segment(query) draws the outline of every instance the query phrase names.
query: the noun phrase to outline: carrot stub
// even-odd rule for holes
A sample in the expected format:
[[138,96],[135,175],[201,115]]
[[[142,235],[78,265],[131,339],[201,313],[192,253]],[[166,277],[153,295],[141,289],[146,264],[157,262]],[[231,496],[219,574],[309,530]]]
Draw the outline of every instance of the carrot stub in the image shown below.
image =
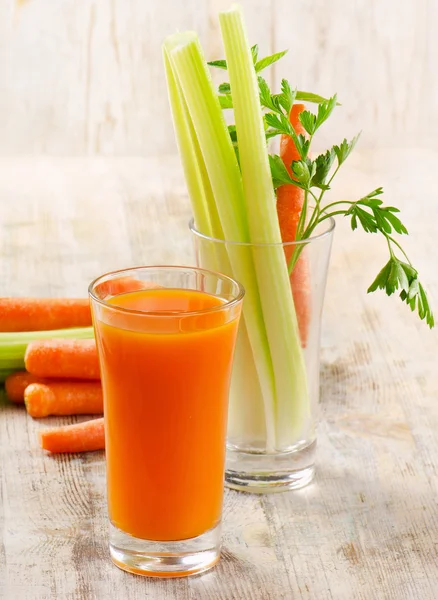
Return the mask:
[[[310,281],[308,264],[305,256],[301,255],[295,265],[290,277],[294,302],[302,345],[306,347],[311,313],[310,298]],[[290,184],[281,186],[277,190],[277,210],[282,238],[283,242],[290,242],[296,239],[297,228],[304,201],[304,190]],[[280,144],[280,155],[289,173],[293,177],[291,166],[292,162],[301,159],[292,137],[282,134]],[[293,104],[290,114],[290,121],[296,133],[305,135],[305,131],[299,120],[299,114],[305,110],[305,106],[301,104]],[[293,254],[293,245],[284,247],[288,264]]]
[[70,453],[100,450],[105,448],[104,425],[104,418],[99,418],[79,423],[60,427],[40,432],[40,443],[42,448],[53,453]]
[[103,414],[103,401],[102,390],[100,382],[73,382],[58,382],[42,384],[38,383],[33,383],[26,388],[24,394],[25,405],[29,415],[38,418],[53,415],[99,414]]
[[19,404],[24,403],[24,393],[26,388],[33,383],[45,383],[49,380],[31,374],[26,371],[16,371],[8,376],[5,381],[5,388],[8,399],[12,402]]
[[53,340],[39,340],[31,342],[26,349],[25,358],[25,364],[27,371],[34,375],[41,377],[54,378],[81,379],[96,380],[100,379],[99,365],[95,341],[94,339],[88,340],[51,339]]
[[20,298],[2,297],[0,301],[0,332],[40,331],[89,326],[92,324],[91,313],[88,299],[42,298]]

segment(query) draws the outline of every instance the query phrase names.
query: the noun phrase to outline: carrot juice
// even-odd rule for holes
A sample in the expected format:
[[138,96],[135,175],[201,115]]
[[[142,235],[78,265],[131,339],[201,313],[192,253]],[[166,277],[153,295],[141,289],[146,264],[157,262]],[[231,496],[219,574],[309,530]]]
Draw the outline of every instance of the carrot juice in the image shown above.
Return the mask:
[[108,503],[110,520],[116,528],[136,538],[158,541],[184,540],[195,537],[213,528],[220,522],[222,506],[228,395],[234,348],[241,306],[226,311],[224,298],[198,290],[155,286],[157,289],[146,289],[123,293],[108,299],[99,306],[92,305],[104,397]]

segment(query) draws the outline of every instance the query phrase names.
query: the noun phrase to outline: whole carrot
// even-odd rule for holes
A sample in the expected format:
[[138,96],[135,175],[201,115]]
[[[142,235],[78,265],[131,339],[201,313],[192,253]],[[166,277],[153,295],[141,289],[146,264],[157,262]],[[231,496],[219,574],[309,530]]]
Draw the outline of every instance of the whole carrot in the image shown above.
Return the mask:
[[[282,185],[277,190],[277,212],[279,219],[280,228],[283,242],[294,241],[296,238],[297,227],[304,201],[304,191],[298,187],[291,185]],[[293,140],[290,136],[283,134],[280,140],[280,155],[291,177],[293,177],[291,166],[293,161],[300,160],[300,156]],[[301,134],[305,135],[305,131],[299,120],[299,114],[305,110],[304,104],[293,104],[290,114],[290,121],[297,135]],[[293,248],[286,248],[288,255],[292,254]]]
[[[277,211],[283,243],[296,240],[297,228],[304,202],[304,191],[293,185],[282,185],[277,190]],[[308,266],[305,256],[300,256],[291,274],[291,284],[302,345],[306,347],[310,318],[310,286]],[[293,177],[291,166],[292,162],[301,159],[293,140],[290,136],[282,134],[280,144],[280,155],[289,173]],[[290,121],[297,134],[306,134],[299,120],[299,114],[305,110],[305,106],[301,104],[293,104],[290,114]],[[286,260],[289,264],[294,249],[292,245],[285,247]]]
[[95,340],[83,340],[53,339],[51,340],[37,340],[30,343],[26,349],[25,358],[25,368],[32,374],[39,377],[96,380],[100,379],[99,366]]
[[99,414],[103,414],[103,401],[102,390],[100,382],[79,382],[58,382],[42,384],[38,383],[30,384],[25,390],[24,395],[24,399],[27,411],[30,416],[37,418],[53,415]]
[[35,376],[26,371],[16,371],[8,376],[5,381],[5,388],[8,399],[12,402],[19,404],[24,403],[24,394],[26,387],[33,383],[47,383],[47,379]]
[[40,432],[40,443],[42,448],[52,453],[70,453],[100,450],[105,448],[104,425],[104,418],[98,418],[96,419],[87,421],[80,423],[55,428]]
[[20,298],[2,297],[0,301],[0,332],[15,332],[49,330],[88,326],[92,325],[91,312],[88,299],[42,298]]

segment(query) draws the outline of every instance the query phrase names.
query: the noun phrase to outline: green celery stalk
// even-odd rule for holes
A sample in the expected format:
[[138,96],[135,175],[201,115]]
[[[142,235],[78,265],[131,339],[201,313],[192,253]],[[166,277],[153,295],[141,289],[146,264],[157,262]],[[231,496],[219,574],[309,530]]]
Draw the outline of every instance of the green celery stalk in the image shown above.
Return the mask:
[[[185,100],[178,82],[175,78],[168,55],[168,48],[164,48],[164,59],[169,98],[172,112],[175,132],[188,190],[191,201],[195,223],[198,230],[208,236],[217,239],[224,239],[222,227],[201,150]],[[255,378],[248,382],[240,376],[245,370],[245,365],[253,363],[252,354],[244,321],[242,320],[234,356],[234,383],[233,388],[237,392],[230,397],[230,423],[239,421],[235,414],[241,415],[241,397],[251,399],[251,405],[245,414],[245,418],[249,415],[258,415],[260,421],[260,411],[253,403],[261,394],[256,371],[251,375]],[[200,242],[199,252],[202,256],[201,264],[205,267],[223,273],[231,273],[231,267],[225,245],[204,240]],[[266,440],[264,421],[262,418],[262,434],[258,436]],[[243,386],[246,392],[249,382],[252,387],[249,393],[239,393]]]
[[[187,32],[170,36],[164,44],[174,76],[174,80],[179,83],[199,144],[215,200],[223,232],[224,239],[239,242],[250,242],[244,199],[241,173],[224,118],[199,41],[195,33]],[[275,450],[275,423],[274,419],[275,393],[273,368],[258,290],[257,280],[250,247],[230,244],[227,249],[233,275],[245,286],[246,296],[243,314],[256,366],[264,402],[266,425],[266,442],[268,450]]]
[[193,31],[173,35],[164,42],[176,77],[180,84],[204,159],[222,226],[225,239],[244,242],[249,241],[249,236],[243,194],[241,174],[223,115],[197,35]]
[[[223,232],[214,197],[199,143],[187,107],[181,88],[173,72],[168,54],[171,41],[163,50],[165,69],[170,103],[177,143],[192,207],[196,227],[207,236],[219,239],[223,239]],[[228,257],[225,249],[213,244],[203,244],[201,249],[203,256],[202,265],[209,269],[226,273],[230,272]]]
[[[232,95],[246,211],[251,242],[255,244],[281,244],[281,237],[271,176],[256,74],[240,7],[234,4],[230,10],[220,13],[219,18],[226,57]],[[300,341],[298,326],[284,251],[281,246],[268,246],[253,250],[259,292],[274,371],[276,396],[276,434],[277,446],[281,448],[294,440],[298,440],[311,415],[304,359]]]
[[27,332],[16,332],[0,333],[0,371],[24,369],[24,356],[28,344],[32,341],[43,339],[65,338],[74,339],[87,339],[95,337],[93,327],[81,327],[79,328],[72,328],[56,330]]
[[229,413],[227,434],[230,445],[264,448],[267,442],[266,422],[264,400],[252,351],[244,319],[242,319],[239,328],[239,332],[235,348],[232,381],[229,400]]
[[169,41],[163,50],[169,97],[178,147],[185,175],[186,182],[191,200],[195,223],[199,231],[211,237],[222,238],[223,232],[213,194],[200,147],[181,89],[172,70],[168,54],[171,45]]

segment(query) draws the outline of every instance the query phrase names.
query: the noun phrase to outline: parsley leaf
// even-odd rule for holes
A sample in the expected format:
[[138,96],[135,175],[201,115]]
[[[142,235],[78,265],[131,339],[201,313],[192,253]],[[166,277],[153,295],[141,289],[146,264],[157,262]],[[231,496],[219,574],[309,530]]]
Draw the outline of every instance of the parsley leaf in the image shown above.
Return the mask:
[[270,165],[273,184],[275,189],[282,185],[287,184],[293,184],[295,183],[289,174],[285,166],[283,161],[280,156],[276,155],[269,155],[269,161]]
[[337,96],[336,94],[331,98],[324,102],[319,103],[318,108],[316,119],[316,129],[318,129],[329,117],[333,111],[337,103]]
[[[287,50],[273,54],[262,59],[258,61],[258,45],[256,44],[251,47],[251,53],[254,65],[256,72],[259,72],[278,61],[287,53]],[[227,71],[227,62],[223,59],[218,60],[210,61],[207,64],[210,66],[222,69]]]
[[418,272],[411,265],[400,260],[392,254],[388,262],[379,273],[368,289],[368,293],[374,292],[378,289],[384,289],[388,296],[400,289],[400,298],[414,311],[416,307],[421,320],[425,320],[431,329],[434,325],[434,318],[428,300],[426,292],[418,279]]
[[289,121],[282,113],[278,114],[271,113],[267,113],[264,118],[267,125],[277,132],[278,134],[282,134],[291,135],[293,131],[293,129]]
[[237,137],[236,126],[234,125],[228,125],[228,131],[231,139],[233,143],[237,142]]
[[334,148],[338,162],[339,167],[346,160],[354,148],[360,136],[359,132],[349,143],[345,138],[339,146],[335,145]]
[[328,102],[328,99],[325,98],[319,95],[308,92],[302,91],[297,91],[296,100],[298,100],[304,102],[317,103]]
[[327,178],[333,164],[335,157],[335,153],[333,149],[330,149],[324,154],[320,154],[315,160],[316,170],[315,174],[312,179],[312,185],[319,188],[323,190],[329,189],[329,187],[326,183]]
[[221,94],[230,94],[231,92],[231,88],[229,83],[227,82],[223,82],[225,83],[220,84],[218,88],[218,92]]
[[280,101],[279,99],[279,95],[271,95],[270,89],[266,81],[262,76],[258,76],[260,100],[262,106],[278,113],[283,114]]
[[297,91],[292,89],[289,83],[286,79],[282,79],[281,83],[281,87],[282,93],[278,95],[278,100],[281,105],[284,109],[288,116],[294,103],[297,95]]
[[383,193],[382,188],[378,188],[358,201],[351,204],[351,207],[345,212],[345,216],[351,216],[351,226],[354,231],[358,227],[358,221],[366,232],[375,233],[379,231],[387,234],[391,234],[393,230],[400,234],[407,234],[408,232],[406,228],[400,220],[394,213],[399,212],[397,208],[383,206],[383,202],[376,197]]
[[310,140],[308,140],[301,134],[297,135],[288,118],[282,113],[278,114],[272,113],[267,113],[264,118],[266,123],[271,129],[270,133],[271,133],[270,137],[280,134],[285,134],[290,136],[294,141],[296,147],[302,160],[306,159],[310,145]]
[[306,160],[310,146],[310,140],[306,138],[303,134],[296,135],[295,130],[291,127],[292,132],[291,136],[293,139],[296,147],[300,155],[301,159]]
[[227,64],[226,60],[224,60],[220,59],[222,60],[209,61],[207,64],[210,66],[218,68],[225,70],[227,70]]
[[299,114],[299,120],[306,132],[310,135],[314,135],[316,128],[316,115],[315,115],[309,111],[304,111]]
[[408,303],[413,311],[415,308],[415,299],[417,299],[418,312],[421,319],[425,319],[430,328],[433,328],[434,324],[434,317],[429,305],[427,294],[420,282],[418,282],[418,292],[413,291],[412,296]]
[[264,78],[260,76],[258,76],[260,100],[262,106],[280,114],[284,113],[288,116],[296,97],[296,90],[292,90],[288,81],[284,79],[282,80],[281,85],[282,93],[278,94],[272,94],[268,85]]
[[304,128],[309,135],[312,137],[322,124],[328,119],[336,105],[336,95],[326,101],[319,103],[317,114],[314,114],[309,111],[304,111],[299,115],[299,119]]
[[280,133],[282,133],[277,130],[268,128],[268,129],[265,130],[265,134],[266,140],[268,140],[279,135]]
[[315,175],[316,167],[315,163],[308,159],[307,160],[293,161],[291,168],[297,182],[300,183],[303,189],[308,189],[313,176]]
[[287,50],[282,51],[263,58],[255,63],[255,69],[257,73],[261,71],[270,66],[282,58],[287,52]]
[[233,104],[232,97],[230,94],[224,94],[226,95],[222,95],[218,96],[219,101],[222,109],[228,109],[233,108]]

